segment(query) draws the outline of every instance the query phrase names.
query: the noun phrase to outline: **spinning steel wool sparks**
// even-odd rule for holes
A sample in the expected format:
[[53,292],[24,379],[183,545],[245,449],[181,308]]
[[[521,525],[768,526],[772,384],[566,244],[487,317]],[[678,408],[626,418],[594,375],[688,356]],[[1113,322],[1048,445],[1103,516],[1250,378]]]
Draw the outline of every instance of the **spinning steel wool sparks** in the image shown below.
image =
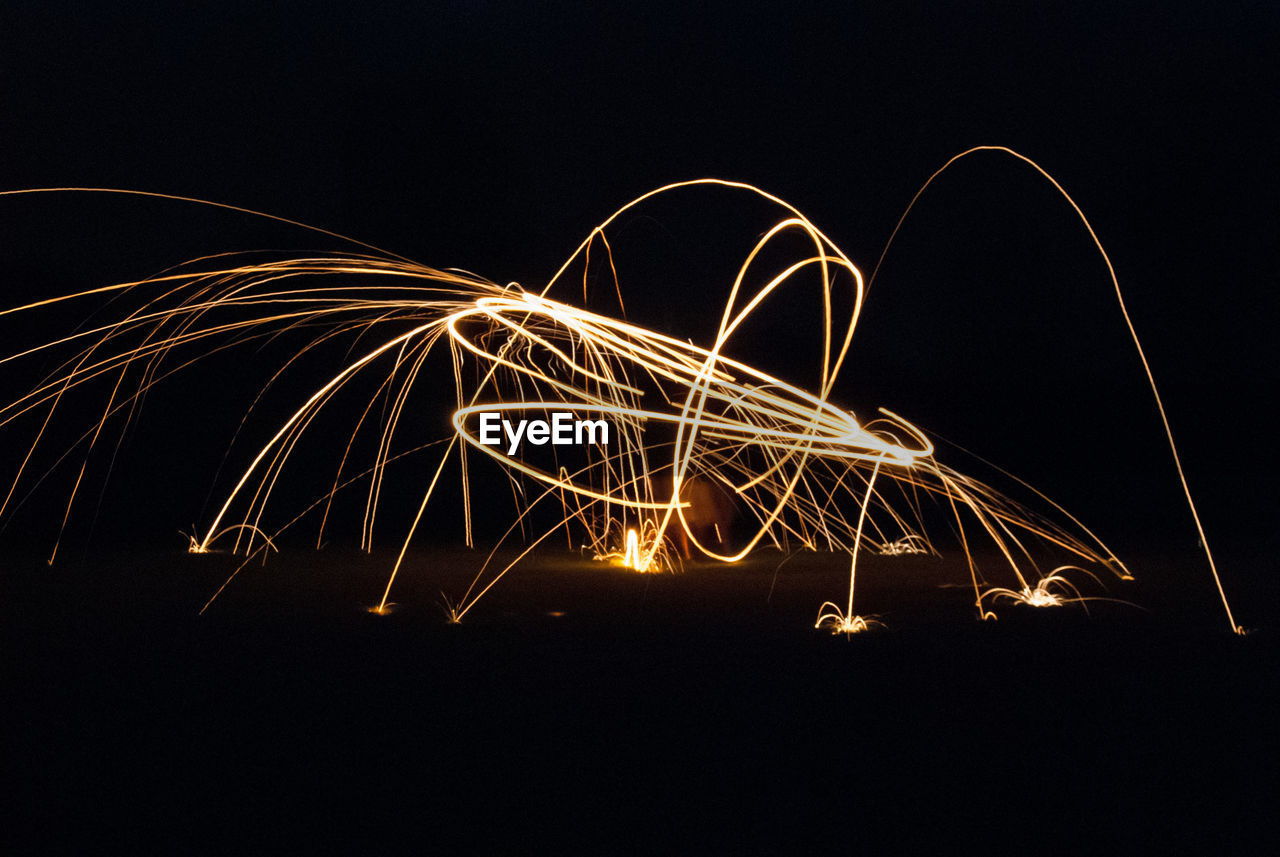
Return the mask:
[[[1089,530],[1058,506],[1046,516],[939,462],[926,432],[890,410],[862,419],[830,399],[862,311],[866,288],[862,273],[825,234],[790,204],[751,185],[708,179],[667,185],[633,200],[598,226],[540,290],[498,284],[463,271],[430,268],[364,245],[370,252],[258,261],[234,255],[209,257],[149,279],[113,285],[0,311],[5,317],[96,295],[130,295],[140,303],[125,315],[0,359],[0,366],[55,353],[65,361],[27,394],[0,407],[0,427],[32,414],[40,424],[0,504],[2,516],[31,478],[31,462],[70,391],[95,381],[111,388],[96,421],[72,448],[85,456],[63,514],[64,529],[104,429],[112,420],[132,420],[150,388],[189,364],[228,349],[306,330],[311,339],[280,367],[278,375],[315,350],[346,342],[349,356],[291,412],[246,463],[209,522],[189,538],[191,553],[209,552],[216,541],[249,558],[274,548],[281,534],[310,513],[319,520],[320,543],[337,495],[360,483],[366,492],[361,547],[371,547],[387,469],[401,457],[395,443],[414,387],[447,378],[453,385],[452,435],[409,451],[437,455],[376,611],[385,612],[408,547],[423,527],[449,461],[460,461],[466,534],[470,544],[473,509],[468,459],[480,453],[493,459],[517,482],[520,507],[508,537],[532,521],[534,509],[556,508],[558,524],[530,538],[516,560],[498,569],[486,562],[469,588],[447,608],[457,622],[527,553],[563,526],[581,538],[594,556],[643,571],[675,566],[674,537],[715,561],[735,562],[762,545],[843,551],[850,557],[850,585],[844,604],[822,604],[816,625],[847,634],[880,624],[853,609],[858,554],[867,547],[888,555],[931,552],[919,504],[927,497],[946,512],[968,559],[975,606],[985,619],[1002,598],[1041,607],[1081,600],[1063,565],[1042,573],[1031,558],[1030,541],[1130,580],[1127,570]],[[783,216],[761,236],[736,272],[713,339],[698,346],[628,320],[608,235],[618,217],[656,195],[709,184],[753,195],[777,207]],[[804,276],[822,285],[812,347],[819,369],[817,387],[808,391],[727,355],[746,320]],[[321,414],[348,407],[353,391],[365,406],[349,411],[350,436],[335,446],[331,489],[284,523],[269,524],[268,506],[298,445]],[[587,310],[591,252],[607,260],[620,317]],[[709,488],[731,499],[745,524],[731,537],[712,516],[710,529],[694,512]],[[1003,557],[1003,570],[979,573],[972,550],[975,537],[991,542]],[[372,436],[378,450],[361,468],[352,459],[358,437]],[[767,261],[798,238],[806,250],[778,269]],[[568,285],[574,265],[582,266],[583,306],[571,304]],[[1039,170],[1070,203],[1107,259],[1083,214],[1054,180],[1023,156],[1001,149]],[[444,352],[451,370],[435,372],[427,360]]]

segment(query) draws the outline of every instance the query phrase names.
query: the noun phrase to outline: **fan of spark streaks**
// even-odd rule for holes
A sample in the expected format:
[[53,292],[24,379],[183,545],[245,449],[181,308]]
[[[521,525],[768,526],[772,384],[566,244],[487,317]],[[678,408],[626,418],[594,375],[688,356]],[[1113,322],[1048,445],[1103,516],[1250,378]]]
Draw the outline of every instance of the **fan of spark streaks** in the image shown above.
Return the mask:
[[[190,539],[191,552],[208,552],[217,540],[249,558],[270,548],[278,536],[309,514],[325,529],[337,493],[366,491],[362,546],[369,547],[406,405],[414,385],[451,383],[456,400],[450,437],[414,439],[414,447],[439,456],[421,495],[377,610],[384,610],[407,549],[427,518],[447,463],[460,460],[468,543],[473,515],[467,457],[488,454],[519,482],[519,511],[507,536],[520,532],[527,552],[563,526],[578,532],[592,554],[646,572],[676,565],[675,538],[717,561],[734,562],[762,544],[848,552],[851,584],[843,606],[828,601],[819,611],[818,624],[847,634],[877,624],[853,612],[856,556],[869,546],[890,554],[931,550],[919,507],[926,497],[946,511],[968,558],[978,615],[989,618],[998,599],[1044,606],[1080,599],[1061,566],[1045,572],[1035,566],[1024,541],[1044,542],[1071,562],[1099,566],[1127,579],[1128,573],[1090,531],[1045,497],[1049,514],[1041,514],[940,463],[924,431],[883,408],[873,418],[860,417],[830,400],[862,309],[865,287],[861,271],[819,229],[791,205],[750,185],[708,179],[669,185],[631,201],[594,230],[542,289],[502,286],[466,272],[434,269],[382,252],[256,261],[237,255],[209,257],[142,281],[122,283],[4,311],[8,315],[95,295],[134,295],[136,307],[129,313],[0,360],[3,364],[56,353],[63,362],[24,396],[0,407],[0,426],[32,413],[41,424],[0,503],[2,516],[32,477],[30,464],[70,390],[96,381],[112,388],[90,428],[69,451],[89,459],[109,422],[133,418],[149,388],[196,360],[301,329],[311,337],[279,371],[329,342],[348,342],[348,356],[281,421],[268,441],[248,458],[211,519]],[[695,346],[628,320],[607,234],[618,216],[654,196],[697,185],[720,185],[764,198],[782,214],[741,263],[712,340]],[[812,317],[813,360],[819,367],[817,388],[807,391],[726,355],[745,321],[803,276],[820,283],[822,298]],[[347,408],[348,437],[324,439],[334,452],[332,488],[281,524],[269,507],[293,451],[323,411]],[[483,412],[516,419],[556,412],[611,425],[610,441],[523,455],[521,450],[481,443],[478,422]],[[731,497],[750,527],[732,548],[692,523],[694,485]],[[593,249],[608,260],[621,319],[586,310],[587,269]],[[449,611],[457,622],[515,565],[484,567]],[[1004,557],[1003,569],[977,571],[970,550],[977,539],[992,543]],[[539,533],[526,530],[534,510],[555,508],[557,524]],[[373,461],[352,461],[357,436],[377,437]],[[783,241],[808,248],[779,268],[773,250]],[[574,303],[567,272],[578,262],[583,269],[582,305]],[[82,487],[78,478],[66,505],[68,515]]]

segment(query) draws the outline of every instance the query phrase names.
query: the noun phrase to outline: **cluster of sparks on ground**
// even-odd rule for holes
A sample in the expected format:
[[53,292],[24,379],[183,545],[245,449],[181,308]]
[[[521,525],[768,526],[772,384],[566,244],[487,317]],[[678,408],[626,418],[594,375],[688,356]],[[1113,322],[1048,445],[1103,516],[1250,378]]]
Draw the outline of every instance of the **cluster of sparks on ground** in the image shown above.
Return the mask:
[[[4,311],[5,316],[93,296],[142,295],[129,314],[0,359],[0,365],[51,353],[71,355],[26,395],[0,407],[0,427],[33,413],[40,427],[0,504],[2,516],[31,477],[28,468],[70,389],[96,382],[111,390],[76,449],[88,461],[112,420],[132,420],[148,390],[191,363],[291,331],[312,331],[311,339],[280,370],[328,342],[349,341],[351,356],[301,402],[247,461],[209,523],[189,537],[191,553],[209,552],[217,541],[249,559],[274,548],[281,534],[308,515],[319,519],[320,543],[337,493],[349,489],[366,491],[362,547],[371,546],[385,472],[401,458],[397,432],[414,385],[449,383],[454,393],[453,434],[410,449],[435,458],[376,612],[384,612],[410,545],[425,525],[449,461],[460,461],[467,540],[472,541],[468,457],[490,455],[520,484],[517,518],[504,540],[533,520],[534,509],[554,508],[559,524],[524,539],[523,550],[508,564],[486,561],[465,593],[448,603],[450,621],[460,621],[524,556],[562,527],[572,530],[593,556],[641,571],[667,570],[678,564],[673,536],[679,532],[700,554],[728,564],[764,545],[845,552],[850,560],[847,596],[821,605],[816,625],[847,635],[879,624],[853,608],[858,555],[868,549],[892,556],[933,551],[920,509],[924,498],[945,511],[967,558],[978,615],[990,619],[999,600],[1044,607],[1082,600],[1063,564],[1043,572],[1031,558],[1028,541],[1128,579],[1128,571],[1086,527],[1042,495],[1052,513],[1044,515],[939,462],[927,433],[906,419],[884,409],[864,419],[830,400],[863,308],[867,287],[862,273],[826,235],[791,205],[751,185],[707,179],[669,185],[633,200],[599,225],[540,290],[497,284],[465,271],[430,268],[382,251],[256,261],[237,255],[209,257],[145,280],[116,284]],[[656,195],[709,184],[738,190],[776,206],[783,216],[761,235],[730,284],[715,338],[698,346],[628,320],[608,235],[618,217]],[[813,341],[818,387],[808,391],[728,356],[743,324],[803,276],[822,285]],[[367,406],[350,414],[350,437],[335,444],[333,488],[281,525],[267,511],[293,450],[321,414],[354,388]],[[554,412],[611,422],[614,439],[536,460],[479,442],[478,414],[522,415]],[[742,520],[734,539],[710,544],[688,520],[687,485],[709,484],[733,499]],[[606,261],[618,312],[607,315],[585,309],[592,253]],[[971,548],[982,538],[1004,556],[1003,570],[977,569]],[[809,248],[781,268],[765,266],[776,241]],[[349,460],[362,431],[379,438],[373,462]],[[83,464],[66,507],[69,516],[85,472]],[[582,306],[571,282],[582,271]]]

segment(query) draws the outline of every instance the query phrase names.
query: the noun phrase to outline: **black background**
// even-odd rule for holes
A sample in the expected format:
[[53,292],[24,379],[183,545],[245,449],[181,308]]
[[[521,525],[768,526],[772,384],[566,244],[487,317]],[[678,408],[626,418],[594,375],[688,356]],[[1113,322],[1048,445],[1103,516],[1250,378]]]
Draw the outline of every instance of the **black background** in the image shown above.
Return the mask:
[[[178,194],[261,210],[353,236],[436,267],[463,267],[500,282],[543,283],[595,225],[629,199],[666,182],[708,176],[752,182],[798,206],[869,274],[911,195],[949,157],[973,145],[1006,145],[1036,160],[1074,196],[1109,252],[1164,399],[1212,545],[1237,561],[1223,569],[1227,586],[1255,587],[1274,571],[1277,544],[1272,426],[1277,133],[1274,121],[1280,17],[1273,4],[809,4],[796,8],[717,4],[556,5],[487,3],[271,4],[193,2],[111,9],[54,2],[0,12],[0,188],[110,187]],[[961,161],[924,196],[889,252],[868,302],[836,400],[860,412],[884,405],[1026,478],[1117,543],[1184,555],[1197,545],[1152,401],[1101,261],[1067,203],[1025,165],[993,152]],[[342,249],[332,240],[246,217],[170,202],[57,195],[0,198],[0,287],[5,305],[143,275],[201,253],[254,248]],[[732,274],[768,218],[753,220],[724,192],[690,192],[625,226],[624,287],[655,325],[696,336],[722,303]],[[121,541],[190,526],[206,494],[160,467],[113,487]],[[761,332],[759,359],[804,383],[816,371],[795,328],[814,317],[783,306]],[[183,425],[218,463],[227,427],[191,402],[155,416]],[[15,343],[76,320],[53,315],[0,328]],[[123,513],[160,491],[168,519],[143,523]],[[1252,603],[1245,623],[1266,624],[1275,604]],[[3,437],[6,463],[21,445],[11,431]],[[5,376],[5,392],[36,380]]]

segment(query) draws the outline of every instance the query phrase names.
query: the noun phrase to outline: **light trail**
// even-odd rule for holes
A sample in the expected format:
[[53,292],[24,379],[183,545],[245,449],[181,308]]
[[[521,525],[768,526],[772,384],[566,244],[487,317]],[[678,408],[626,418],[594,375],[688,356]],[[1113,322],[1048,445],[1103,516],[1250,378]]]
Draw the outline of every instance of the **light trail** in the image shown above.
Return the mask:
[[[303,333],[312,337],[285,362],[254,400],[255,409],[286,369],[330,343],[346,341],[349,355],[290,411],[242,469],[208,524],[190,538],[189,551],[204,554],[225,534],[247,558],[274,549],[282,533],[312,509],[323,508],[319,545],[336,495],[356,482],[367,482],[361,547],[371,549],[387,468],[401,457],[395,444],[414,389],[444,374],[427,367],[443,348],[455,400],[450,437],[412,445],[416,451],[444,443],[375,612],[388,612],[393,585],[450,461],[460,461],[467,542],[473,543],[469,455],[484,454],[504,467],[521,508],[490,556],[519,531],[527,543],[515,561],[494,572],[487,560],[464,595],[447,601],[450,621],[459,621],[523,556],[561,527],[580,536],[593,556],[645,572],[674,568],[673,534],[708,558],[734,563],[761,546],[825,548],[850,554],[850,584],[844,608],[828,601],[819,610],[817,626],[848,634],[880,624],[853,611],[858,552],[870,548],[888,556],[936,551],[924,529],[921,502],[931,496],[949,515],[969,564],[975,608],[986,619],[1002,599],[1043,607],[1083,600],[1060,563],[1046,575],[1033,560],[1032,542],[1131,580],[1123,564],[1083,524],[1041,494],[1061,523],[940,462],[924,430],[884,408],[866,421],[831,400],[871,283],[833,242],[792,205],[748,184],[705,179],[666,185],[627,203],[598,226],[540,290],[498,285],[468,272],[430,268],[382,251],[259,261],[215,255],[153,278],[96,288],[0,311],[4,317],[100,295],[141,297],[141,306],[114,322],[102,323],[1,358],[0,365],[57,355],[64,361],[26,394],[0,407],[0,429],[31,413],[41,422],[0,505],[3,515],[73,389],[110,382],[111,396],[79,443],[85,458],[66,504],[64,531],[101,432],[114,419],[134,420],[147,392],[168,375],[229,349]],[[593,246],[599,237],[621,309],[623,293],[607,232],[621,214],[658,195],[713,185],[746,193],[781,209],[784,216],[760,236],[733,278],[713,341],[700,345],[585,308]],[[820,366],[815,393],[728,356],[747,320],[804,277],[822,284],[812,356]],[[264,519],[294,452],[322,414],[346,414],[346,395],[358,383],[373,390],[353,417],[329,491],[274,532]],[[567,412],[577,419],[611,421],[613,441],[521,457],[513,446],[483,443],[478,415]],[[733,498],[746,522],[731,545],[716,525],[717,548],[701,540],[682,486],[709,485]],[[1002,556],[1009,587],[993,585],[977,570],[970,531],[981,531]],[[378,441],[373,463],[356,477],[346,477],[357,439],[368,432]],[[775,271],[759,271],[781,240],[801,240],[806,250]],[[1105,259],[1119,300],[1115,271],[1079,207],[1046,172],[1022,155],[999,148],[1033,166],[1067,198]],[[557,299],[576,263],[582,266],[583,307]],[[533,508],[559,504],[558,521],[539,535],[529,536]],[[1209,554],[1211,570],[1234,631],[1237,627]],[[924,187],[962,156],[996,147],[980,147],[952,158]],[[1181,478],[1180,463],[1165,419],[1166,434]],[[1120,309],[1136,344],[1136,333],[1120,298]],[[1155,394],[1153,376],[1139,345],[1139,355]]]

